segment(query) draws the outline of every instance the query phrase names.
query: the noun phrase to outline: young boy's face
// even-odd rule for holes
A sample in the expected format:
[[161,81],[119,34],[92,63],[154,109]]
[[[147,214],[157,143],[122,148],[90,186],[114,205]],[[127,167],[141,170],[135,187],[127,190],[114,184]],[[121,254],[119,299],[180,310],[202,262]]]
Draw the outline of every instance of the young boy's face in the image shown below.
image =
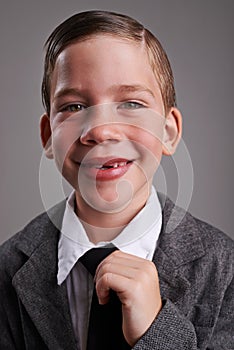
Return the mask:
[[[134,203],[136,208],[141,207],[147,199],[154,174],[160,162],[163,152],[172,153],[176,146],[180,132],[180,116],[178,110],[172,108],[166,119],[161,93],[144,47],[129,41],[117,37],[102,35],[80,42],[75,43],[69,46],[61,52],[57,59],[54,71],[51,78],[51,105],[50,118],[44,115],[41,121],[41,130],[43,145],[47,144],[47,155],[55,158],[56,163],[63,175],[75,189],[78,203],[83,203],[99,211],[106,212],[120,211],[130,203]],[[49,142],[50,135],[52,142],[51,147]]]

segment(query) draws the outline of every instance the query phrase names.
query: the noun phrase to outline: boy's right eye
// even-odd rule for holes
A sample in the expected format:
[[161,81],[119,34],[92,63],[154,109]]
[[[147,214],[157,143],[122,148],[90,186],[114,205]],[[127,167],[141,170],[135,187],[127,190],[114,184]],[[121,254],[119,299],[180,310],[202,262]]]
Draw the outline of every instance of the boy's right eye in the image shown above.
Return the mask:
[[76,104],[71,104],[66,106],[62,108],[62,111],[74,112],[78,112],[83,110],[87,107],[83,105],[78,103],[74,103]]

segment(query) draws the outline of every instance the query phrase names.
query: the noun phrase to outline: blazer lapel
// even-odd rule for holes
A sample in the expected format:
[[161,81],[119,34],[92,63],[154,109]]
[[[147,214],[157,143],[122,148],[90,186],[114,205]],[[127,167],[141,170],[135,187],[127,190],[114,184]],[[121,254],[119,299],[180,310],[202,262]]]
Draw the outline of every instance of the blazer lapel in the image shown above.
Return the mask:
[[157,268],[160,284],[160,289],[161,295],[163,299],[169,299],[176,304],[184,295],[190,286],[190,282],[181,274],[177,271],[171,259],[159,248],[157,248],[156,251],[154,260],[153,260]]
[[[49,221],[46,231],[46,239],[43,239],[39,246],[32,252],[28,260],[16,274],[13,279],[13,284],[20,299],[28,314],[48,348],[53,349],[66,349],[73,350],[77,349],[70,316],[65,282],[60,286],[57,285],[57,252],[58,230]],[[26,250],[24,245],[24,251]]]
[[[153,260],[157,268],[160,282],[160,287],[162,298],[170,299],[175,304],[179,303],[184,297],[189,290],[190,286],[190,282],[185,276],[183,266],[191,262],[204,256],[205,252],[204,248],[196,228],[197,226],[193,217],[182,209],[177,207],[168,199],[163,199],[164,203],[162,214],[163,219],[161,232],[159,238],[158,245],[155,252]],[[177,218],[181,218],[181,221],[177,223],[172,231],[168,229],[168,222],[173,221],[173,217]]]

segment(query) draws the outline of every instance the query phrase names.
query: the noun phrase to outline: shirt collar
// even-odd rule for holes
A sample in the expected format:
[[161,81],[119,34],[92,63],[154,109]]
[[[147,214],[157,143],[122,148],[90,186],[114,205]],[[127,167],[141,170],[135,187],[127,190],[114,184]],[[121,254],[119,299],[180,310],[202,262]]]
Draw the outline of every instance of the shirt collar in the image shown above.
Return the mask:
[[64,281],[80,257],[92,248],[97,247],[105,246],[110,244],[127,253],[151,260],[152,258],[161,229],[162,221],[162,215],[161,208],[155,188],[152,187],[151,193],[144,207],[131,221],[113,241],[109,242],[100,242],[96,245],[90,242],[82,224],[74,211],[75,192],[72,192],[67,201],[63,219],[60,237],[58,247],[58,273],[57,278],[59,286]]

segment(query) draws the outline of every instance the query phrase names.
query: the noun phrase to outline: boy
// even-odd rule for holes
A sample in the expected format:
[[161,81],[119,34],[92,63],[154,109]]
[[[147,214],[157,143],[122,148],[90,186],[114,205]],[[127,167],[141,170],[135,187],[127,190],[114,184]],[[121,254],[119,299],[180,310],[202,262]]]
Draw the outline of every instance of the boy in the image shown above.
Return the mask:
[[[157,39],[139,23],[126,16],[100,11],[91,11],[72,16],[56,28],[47,41],[42,94],[46,111],[41,120],[41,138],[47,157],[54,158],[59,170],[74,189],[66,202],[61,203],[35,219],[1,247],[0,281],[0,349],[8,349],[158,349],[234,349],[233,332],[233,242],[221,232],[175,207],[170,200],[160,201],[152,185],[153,176],[163,155],[173,155],[181,136],[182,118],[176,106],[172,72],[166,55]],[[105,247],[104,251],[113,246],[116,250],[100,259],[93,270],[89,270],[90,257],[88,253],[92,250],[97,256]],[[182,214],[183,220],[169,233],[166,228],[168,221]],[[104,308],[112,307],[114,297],[120,305],[110,311],[110,317],[103,321]],[[120,333],[117,325],[120,311]]]

